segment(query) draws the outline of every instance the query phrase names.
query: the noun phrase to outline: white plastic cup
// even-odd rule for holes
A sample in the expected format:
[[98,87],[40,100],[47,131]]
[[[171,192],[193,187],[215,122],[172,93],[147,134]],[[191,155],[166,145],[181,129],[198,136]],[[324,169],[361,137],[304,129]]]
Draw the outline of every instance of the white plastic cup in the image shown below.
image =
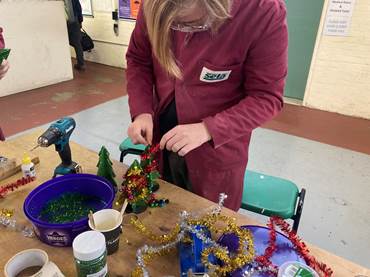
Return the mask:
[[119,211],[112,209],[103,209],[93,214],[95,225],[94,227],[92,223],[89,219],[89,226],[92,230],[101,232],[105,236],[106,242],[107,252],[109,256],[119,250],[119,243],[120,235],[122,231],[122,222],[123,218],[121,216]]

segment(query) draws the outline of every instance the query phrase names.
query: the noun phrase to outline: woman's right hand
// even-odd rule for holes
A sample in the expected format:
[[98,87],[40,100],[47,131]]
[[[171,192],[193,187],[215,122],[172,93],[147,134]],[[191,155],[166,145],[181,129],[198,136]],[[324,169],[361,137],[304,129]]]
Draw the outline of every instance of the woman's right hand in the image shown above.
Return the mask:
[[135,117],[134,121],[131,124],[128,129],[128,135],[134,144],[139,144],[150,145],[152,144],[153,134],[153,118],[151,114],[145,113],[139,115]]

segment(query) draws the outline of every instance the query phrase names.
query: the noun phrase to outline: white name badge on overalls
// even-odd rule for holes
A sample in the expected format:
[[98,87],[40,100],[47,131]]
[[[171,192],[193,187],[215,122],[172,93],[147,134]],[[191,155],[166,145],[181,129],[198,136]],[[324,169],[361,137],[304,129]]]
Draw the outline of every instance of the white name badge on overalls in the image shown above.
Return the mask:
[[212,83],[215,82],[219,82],[227,80],[229,78],[232,71],[233,70],[223,71],[214,71],[209,69],[205,67],[203,67],[200,77],[200,81]]

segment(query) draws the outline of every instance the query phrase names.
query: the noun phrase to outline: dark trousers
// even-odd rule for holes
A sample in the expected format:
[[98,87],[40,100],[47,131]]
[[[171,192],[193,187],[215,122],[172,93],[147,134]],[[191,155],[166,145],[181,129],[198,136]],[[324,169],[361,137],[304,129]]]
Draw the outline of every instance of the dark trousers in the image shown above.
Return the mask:
[[5,136],[2,131],[1,126],[0,128],[0,141],[5,141]]
[[80,23],[76,21],[77,22],[68,22],[67,24],[69,40],[69,44],[74,48],[76,53],[77,63],[78,65],[82,66],[84,65],[84,61],[83,50],[81,42],[81,25]]
[[186,164],[184,157],[180,156],[176,153],[165,150],[163,156],[164,167],[163,178],[166,181],[174,184],[188,191],[192,191],[192,186],[188,176],[188,172]]

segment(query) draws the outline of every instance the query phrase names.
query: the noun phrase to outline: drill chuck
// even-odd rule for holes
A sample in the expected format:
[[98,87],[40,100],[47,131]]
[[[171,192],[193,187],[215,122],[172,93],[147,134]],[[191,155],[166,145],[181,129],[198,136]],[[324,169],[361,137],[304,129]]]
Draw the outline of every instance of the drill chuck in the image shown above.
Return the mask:
[[47,147],[49,146],[49,142],[47,138],[43,137],[39,137],[37,143],[38,141],[38,145],[42,147]]
[[49,127],[38,139],[38,144],[42,147],[47,147],[53,144],[55,144],[61,139],[62,133],[59,129],[54,127]]

